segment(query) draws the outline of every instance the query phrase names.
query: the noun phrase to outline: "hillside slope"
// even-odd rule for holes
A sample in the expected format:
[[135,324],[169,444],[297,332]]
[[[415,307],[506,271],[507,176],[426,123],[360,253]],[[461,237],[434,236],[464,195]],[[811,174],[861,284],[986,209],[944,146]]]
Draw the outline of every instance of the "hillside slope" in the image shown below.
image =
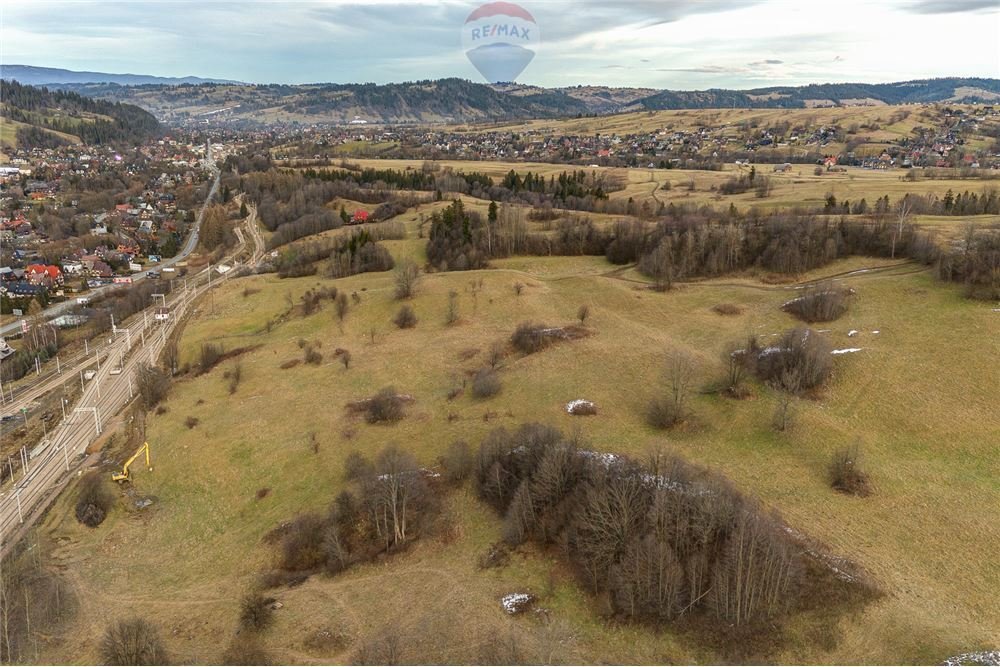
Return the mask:
[[138,106],[88,98],[72,92],[56,91],[0,80],[0,117],[5,118],[5,123],[16,128],[11,136],[4,134],[4,144],[26,147],[50,147],[77,140],[90,144],[102,144],[122,142],[137,143],[155,136],[161,127],[154,116]]
[[772,87],[749,90],[655,91],[649,89],[594,86],[549,89],[518,84],[488,85],[452,78],[388,84],[231,85],[227,84],[121,86],[113,84],[83,84],[62,86],[88,96],[140,105],[167,123],[213,121],[265,124],[285,122],[346,123],[357,117],[369,122],[401,123],[473,122],[561,117],[640,110],[719,108],[793,108],[939,102],[991,102],[1000,98],[1000,79],[949,78],[880,84],[821,84],[797,87]]

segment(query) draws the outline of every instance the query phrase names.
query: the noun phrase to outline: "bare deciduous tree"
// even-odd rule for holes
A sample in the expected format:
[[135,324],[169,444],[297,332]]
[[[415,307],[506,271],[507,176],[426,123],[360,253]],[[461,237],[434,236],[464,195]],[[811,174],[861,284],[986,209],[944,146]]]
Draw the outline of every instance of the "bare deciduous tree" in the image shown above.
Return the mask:
[[448,300],[446,312],[446,324],[452,325],[459,321],[458,292],[454,290],[450,290],[448,296]]
[[782,373],[778,385],[779,390],[778,401],[773,422],[776,429],[783,432],[790,426],[794,418],[795,402],[802,389],[802,371],[794,367],[785,369]]
[[335,310],[338,321],[340,331],[343,332],[343,325],[350,308],[349,301],[346,292],[339,292],[335,302]]
[[165,397],[169,388],[170,380],[169,376],[158,368],[144,363],[139,366],[136,372],[136,379],[140,398],[145,409],[150,410]]
[[683,420],[687,413],[687,403],[694,377],[695,367],[695,357],[688,352],[680,349],[675,349],[668,354],[664,375],[665,390],[662,395],[654,398],[649,405],[647,413],[647,418],[651,425],[661,428],[667,428]]
[[398,263],[394,271],[395,289],[395,299],[409,299],[414,295],[420,276],[419,269],[415,263],[409,260],[405,260]]
[[505,345],[501,342],[497,341],[492,343],[488,351],[487,360],[490,368],[495,369],[500,365],[505,355]]

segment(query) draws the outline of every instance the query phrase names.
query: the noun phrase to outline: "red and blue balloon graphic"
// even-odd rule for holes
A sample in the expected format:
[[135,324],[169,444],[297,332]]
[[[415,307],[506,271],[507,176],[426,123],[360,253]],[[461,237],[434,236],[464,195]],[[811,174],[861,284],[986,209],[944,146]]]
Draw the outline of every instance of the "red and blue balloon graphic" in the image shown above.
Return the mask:
[[467,57],[488,82],[494,83],[514,81],[532,60],[540,43],[540,34],[538,26],[530,13],[519,5],[507,2],[491,2],[478,7],[469,15],[462,29],[462,43]]

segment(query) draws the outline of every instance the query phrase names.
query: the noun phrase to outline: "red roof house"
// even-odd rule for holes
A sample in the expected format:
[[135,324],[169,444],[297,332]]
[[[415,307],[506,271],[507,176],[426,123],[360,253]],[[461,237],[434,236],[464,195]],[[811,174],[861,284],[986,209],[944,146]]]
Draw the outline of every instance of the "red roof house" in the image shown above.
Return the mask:
[[25,276],[30,284],[50,286],[63,283],[63,278],[62,273],[59,267],[52,265],[33,264],[26,267],[25,272]]

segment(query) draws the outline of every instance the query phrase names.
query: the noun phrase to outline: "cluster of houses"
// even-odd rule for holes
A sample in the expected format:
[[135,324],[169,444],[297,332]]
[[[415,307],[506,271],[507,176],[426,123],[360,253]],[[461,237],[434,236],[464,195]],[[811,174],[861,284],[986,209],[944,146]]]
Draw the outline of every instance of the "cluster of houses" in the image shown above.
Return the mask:
[[[194,213],[179,207],[177,192],[181,186],[202,184],[209,176],[204,162],[210,150],[204,143],[169,137],[125,151],[103,146],[62,146],[57,148],[5,149],[7,160],[0,168],[0,291],[5,309],[41,296],[42,303],[70,292],[115,282],[129,282],[131,273],[142,270],[143,263],[157,262],[162,255],[177,252],[185,222]],[[133,184],[140,179],[146,186],[141,192],[119,193],[107,210],[79,209],[80,199],[89,194],[88,188],[110,181]],[[44,215],[58,215],[79,236],[98,237],[56,242]]]
[[538,124],[519,131],[504,130],[462,131],[440,128],[396,126],[274,128],[267,132],[270,142],[284,147],[273,156],[278,159],[325,160],[354,156],[367,157],[528,161],[644,167],[685,166],[694,161],[814,162],[834,153],[840,165],[881,169],[916,166],[938,166],[1000,169],[1000,155],[989,155],[987,151],[962,150],[964,133],[977,132],[984,122],[996,122],[1000,113],[991,106],[941,110],[938,128],[920,127],[921,131],[886,142],[885,150],[876,155],[853,151],[853,142],[863,141],[867,126],[846,128],[836,124],[811,125],[780,122],[771,126],[744,121],[678,129],[670,125],[646,132],[563,134],[557,125]]

